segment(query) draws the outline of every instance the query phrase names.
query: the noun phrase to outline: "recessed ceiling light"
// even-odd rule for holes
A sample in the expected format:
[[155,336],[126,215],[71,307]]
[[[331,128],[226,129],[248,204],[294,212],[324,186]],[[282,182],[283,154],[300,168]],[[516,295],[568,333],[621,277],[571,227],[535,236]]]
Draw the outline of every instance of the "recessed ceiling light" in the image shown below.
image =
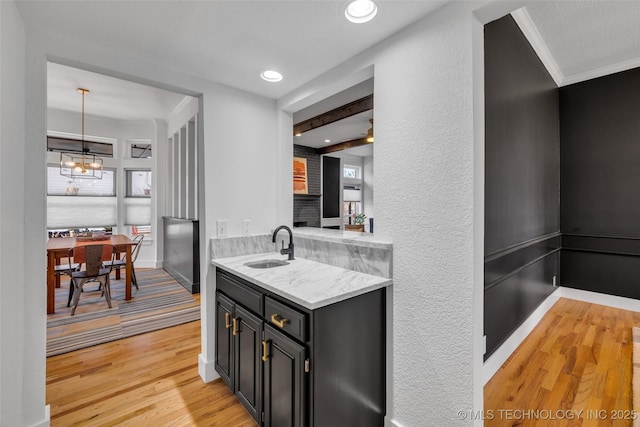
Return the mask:
[[377,6],[373,1],[369,0],[354,0],[349,3],[345,10],[345,16],[350,22],[357,23],[364,23],[368,22],[374,18],[377,13]]
[[329,139],[325,139],[324,141],[325,143],[329,143],[332,141]]
[[284,76],[280,73],[276,71],[272,70],[264,70],[260,75],[260,77],[264,80],[268,82],[278,82],[282,80]]

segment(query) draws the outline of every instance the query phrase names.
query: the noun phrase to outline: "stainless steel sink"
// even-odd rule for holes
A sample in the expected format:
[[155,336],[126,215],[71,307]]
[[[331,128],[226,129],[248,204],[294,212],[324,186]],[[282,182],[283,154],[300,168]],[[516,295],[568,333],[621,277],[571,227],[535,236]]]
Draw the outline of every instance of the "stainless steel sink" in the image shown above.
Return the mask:
[[289,264],[287,261],[274,259],[266,259],[268,260],[263,260],[248,262],[243,265],[245,265],[249,267],[256,268],[271,268],[275,267],[282,266]]

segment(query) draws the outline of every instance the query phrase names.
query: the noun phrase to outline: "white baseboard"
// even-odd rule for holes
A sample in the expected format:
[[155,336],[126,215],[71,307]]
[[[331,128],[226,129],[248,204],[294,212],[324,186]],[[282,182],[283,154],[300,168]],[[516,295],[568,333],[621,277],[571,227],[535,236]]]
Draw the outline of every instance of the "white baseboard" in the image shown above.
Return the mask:
[[50,427],[50,405],[46,405],[45,408],[45,419],[32,425],[32,427]]
[[560,292],[560,296],[565,298],[572,299],[595,304],[603,305],[625,310],[640,312],[640,301],[635,299],[599,293],[566,287],[560,287],[558,291]]
[[387,427],[402,427],[402,425],[391,419],[387,416],[385,416],[384,421],[384,426]]
[[134,264],[136,268],[159,268],[154,260],[136,260]]
[[204,383],[208,383],[220,378],[220,377],[215,368],[215,362],[206,360],[204,355],[201,353],[198,357],[198,372]]
[[572,299],[590,303],[603,305],[626,310],[640,312],[640,301],[635,299],[616,296],[571,288],[565,287],[558,287],[558,289],[546,298],[543,302],[511,335],[487,360],[484,364],[483,371],[483,375],[484,385],[488,382],[507,359],[524,340],[540,321],[550,308],[561,298]]

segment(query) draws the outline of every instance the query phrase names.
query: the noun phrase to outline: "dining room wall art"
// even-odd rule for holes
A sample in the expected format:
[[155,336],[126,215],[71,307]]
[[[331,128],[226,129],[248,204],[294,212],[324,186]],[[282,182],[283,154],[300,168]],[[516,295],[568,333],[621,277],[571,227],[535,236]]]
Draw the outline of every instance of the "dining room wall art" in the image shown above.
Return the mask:
[[307,158],[295,157],[293,159],[293,194],[308,194],[308,188],[307,165]]

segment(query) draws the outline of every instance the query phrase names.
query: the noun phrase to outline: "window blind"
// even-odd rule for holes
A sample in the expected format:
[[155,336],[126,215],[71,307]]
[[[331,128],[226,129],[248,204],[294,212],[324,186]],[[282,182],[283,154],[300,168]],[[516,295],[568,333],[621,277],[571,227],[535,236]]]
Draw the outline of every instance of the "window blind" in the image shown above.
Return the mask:
[[343,200],[344,201],[346,202],[361,201],[361,194],[360,190],[348,189],[344,189]]
[[115,226],[117,221],[117,197],[94,197],[88,196],[84,197],[70,196],[47,196],[47,229],[74,228],[98,227],[107,226]]
[[151,225],[151,198],[132,197],[134,198],[124,198],[124,217],[125,225]]

